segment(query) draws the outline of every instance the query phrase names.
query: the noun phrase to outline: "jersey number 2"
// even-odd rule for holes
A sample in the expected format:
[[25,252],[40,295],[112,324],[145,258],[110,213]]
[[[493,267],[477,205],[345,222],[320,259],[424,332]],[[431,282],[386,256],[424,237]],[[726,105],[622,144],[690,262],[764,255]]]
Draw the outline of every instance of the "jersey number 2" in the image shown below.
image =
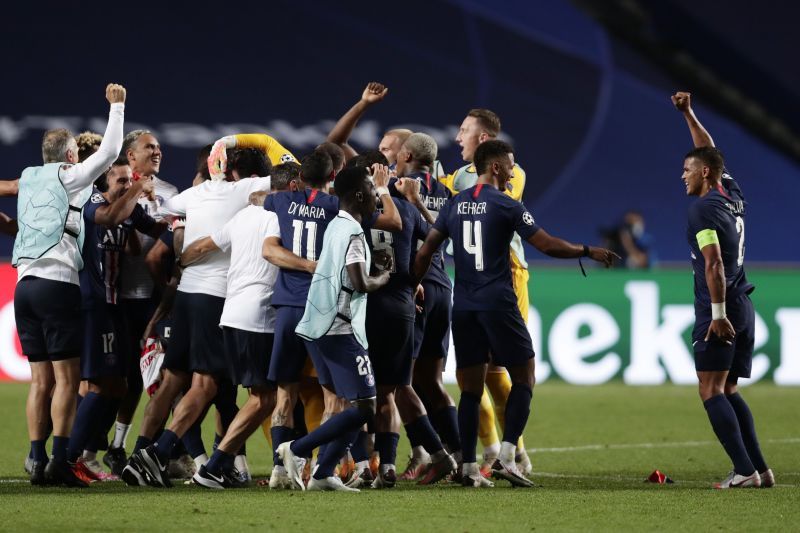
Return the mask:
[[742,217],[736,217],[736,229],[739,237],[738,254],[738,258],[737,262],[738,266],[742,266],[744,261],[744,256],[745,248],[744,244],[745,240],[745,226],[744,221]]
[[302,250],[302,237],[304,228],[307,232],[306,247],[306,253],[305,258],[311,261],[316,261],[315,249],[317,226],[316,222],[297,220],[292,220],[293,230],[293,235],[292,252],[299,257],[303,257]]
[[358,373],[363,376],[371,374],[372,372],[371,362],[370,361],[368,355],[360,355],[356,357]]
[[463,229],[462,233],[463,239],[463,246],[467,253],[475,256],[475,271],[483,271],[484,267],[484,262],[482,244],[482,236],[481,221],[463,221]]

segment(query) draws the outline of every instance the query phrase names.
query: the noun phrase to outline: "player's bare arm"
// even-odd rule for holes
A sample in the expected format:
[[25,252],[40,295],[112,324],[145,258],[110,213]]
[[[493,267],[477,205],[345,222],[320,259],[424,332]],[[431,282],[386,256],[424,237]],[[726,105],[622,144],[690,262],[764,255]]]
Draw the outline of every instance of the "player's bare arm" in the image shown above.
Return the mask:
[[335,143],[341,147],[345,154],[345,159],[348,160],[356,156],[357,152],[348,144],[349,139],[355,127],[362,116],[370,106],[382,100],[388,92],[388,88],[377,82],[370,82],[366,87],[363,92],[360,100],[355,104],[339,119],[327,137],[327,141]]
[[2,233],[11,236],[16,236],[18,231],[18,227],[17,220],[12,218],[6,214],[0,211],[0,233]]
[[401,177],[395,184],[396,189],[413,205],[417,208],[425,221],[432,225],[436,222],[432,215],[423,202],[419,193],[420,192],[421,184],[418,180],[405,177]]
[[19,178],[14,180],[0,180],[0,197],[4,197],[15,196],[18,194],[19,186]]
[[182,267],[186,267],[201,260],[210,253],[221,250],[208,235],[193,242],[185,249],[181,255],[180,263]]
[[416,287],[418,286],[430,267],[433,255],[437,251],[447,237],[443,233],[433,228],[431,228],[422,246],[417,252],[411,275],[411,286]]
[[152,180],[139,180],[134,182],[128,190],[121,197],[110,204],[99,207],[95,213],[95,223],[107,227],[115,227],[131,216],[139,199],[142,194],[149,194],[153,189],[154,185]]
[[267,261],[280,268],[307,272],[313,274],[316,267],[316,261],[312,261],[299,257],[284,247],[279,237],[267,237],[264,241],[262,248],[262,255]]
[[706,342],[710,339],[712,334],[730,344],[735,336],[735,330],[725,314],[726,284],[725,274],[720,245],[712,242],[701,249],[705,260],[705,276],[712,302],[712,320],[705,338]]
[[683,114],[689,128],[695,147],[701,147],[705,146],[714,147],[715,145],[713,139],[697,118],[691,106],[691,94],[687,92],[678,92],[671,96],[672,104]]
[[383,208],[383,213],[379,214],[375,224],[376,229],[393,232],[402,230],[402,220],[400,214],[391,198],[388,188],[390,173],[387,166],[376,163],[372,167],[372,174],[376,191],[381,200]]
[[162,274],[161,270],[165,259],[172,251],[169,246],[159,239],[153,245],[145,256],[145,264],[153,280],[159,287],[163,287],[165,284],[165,278]]
[[391,262],[391,257],[387,255],[384,264],[385,269],[375,276],[369,276],[366,269],[366,263],[360,262],[347,265],[347,270],[349,278],[355,290],[362,293],[370,293],[375,291],[387,284],[390,278]]
[[[179,275],[174,275],[164,288],[161,300],[159,304],[144,331],[142,337],[143,341],[150,337],[154,336],[157,323],[167,316],[172,308],[177,290],[179,279]],[[176,267],[176,271],[181,270]]]
[[528,242],[541,252],[551,257],[558,258],[577,258],[586,256],[602,264],[607,268],[611,266],[615,259],[621,259],[617,254],[610,250],[604,248],[574,244],[559,238],[549,235],[544,229],[540,229],[528,239]]

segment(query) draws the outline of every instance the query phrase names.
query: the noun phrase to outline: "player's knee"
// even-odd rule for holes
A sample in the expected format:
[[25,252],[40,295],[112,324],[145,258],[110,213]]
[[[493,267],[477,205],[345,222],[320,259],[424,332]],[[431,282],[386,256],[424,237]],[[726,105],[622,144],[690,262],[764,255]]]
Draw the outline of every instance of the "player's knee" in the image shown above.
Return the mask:
[[372,420],[375,416],[377,408],[377,403],[375,398],[370,398],[368,399],[357,399],[351,402],[351,403],[361,414],[366,421]]

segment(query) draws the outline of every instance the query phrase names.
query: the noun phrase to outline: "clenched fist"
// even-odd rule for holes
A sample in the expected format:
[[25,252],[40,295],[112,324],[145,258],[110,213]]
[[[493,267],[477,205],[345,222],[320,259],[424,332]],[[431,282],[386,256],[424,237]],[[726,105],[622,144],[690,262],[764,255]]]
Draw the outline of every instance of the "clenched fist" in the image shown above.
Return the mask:
[[679,111],[683,112],[687,111],[691,109],[691,94],[687,92],[678,92],[671,96],[671,101]]
[[126,98],[126,90],[123,86],[118,84],[110,83],[106,88],[106,97],[110,104],[119,103],[124,103]]
[[383,84],[376,82],[370,82],[365,89],[362,94],[361,100],[367,103],[372,104],[382,100],[389,90]]

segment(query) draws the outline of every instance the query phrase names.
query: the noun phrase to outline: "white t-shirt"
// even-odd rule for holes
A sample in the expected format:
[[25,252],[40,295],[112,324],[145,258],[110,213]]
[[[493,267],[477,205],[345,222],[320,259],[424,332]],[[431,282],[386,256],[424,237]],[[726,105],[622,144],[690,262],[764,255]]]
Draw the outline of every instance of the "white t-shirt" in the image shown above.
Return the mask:
[[[172,218],[179,217],[186,217],[183,251],[191,243],[200,238],[209,236],[223,227],[239,211],[249,204],[249,196],[252,192],[269,191],[271,181],[269,177],[263,178],[246,178],[237,182],[217,181],[208,180],[201,184],[186,190],[166,201],[159,211],[163,216]],[[210,254],[202,261],[188,266],[183,272],[178,290],[188,293],[200,293],[225,298],[227,286],[227,275],[230,262],[230,251],[226,252],[219,251]]]
[[[115,103],[110,106],[108,123],[100,146],[97,151],[82,162],[72,165],[65,163],[59,171],[59,177],[66,191],[70,205],[74,205],[84,190],[93,186],[94,180],[107,170],[117,158],[121,149],[123,140],[124,103]],[[18,281],[25,276],[31,276],[80,285],[76,262],[82,251],[78,249],[76,240],[72,238],[63,238],[58,244],[46,252],[42,257],[33,260],[27,259],[20,260],[17,267]],[[69,210],[66,226],[77,232],[80,227],[82,212]]]
[[[147,267],[145,260],[146,255],[155,243],[155,239],[150,236],[136,231],[141,244],[141,254],[136,256],[128,254],[122,254],[120,272],[121,285],[120,298],[137,299],[146,299],[151,297],[154,287],[154,281]],[[156,198],[155,202],[151,202],[145,195],[137,202],[142,206],[146,214],[158,220],[163,219],[158,210],[164,202],[178,194],[178,189],[173,185],[157,177],[153,177]]]
[[249,205],[240,211],[219,230],[211,235],[213,242],[224,252],[230,251],[230,266],[228,270],[226,299],[220,321],[220,325],[247,331],[261,333],[274,333],[275,310],[270,304],[279,269],[262,257],[263,242],[268,237],[280,237],[280,229],[276,213],[265,211],[261,206]]
[[[345,266],[358,263],[366,263],[366,245],[364,235],[352,235],[351,237],[346,256]],[[334,321],[327,335],[336,335],[353,334],[351,323],[337,316]],[[339,294],[337,305],[338,313],[350,318],[350,301],[352,296],[349,292],[342,290]],[[354,288],[350,279],[347,269],[344,269],[342,273],[342,286],[353,292]]]

